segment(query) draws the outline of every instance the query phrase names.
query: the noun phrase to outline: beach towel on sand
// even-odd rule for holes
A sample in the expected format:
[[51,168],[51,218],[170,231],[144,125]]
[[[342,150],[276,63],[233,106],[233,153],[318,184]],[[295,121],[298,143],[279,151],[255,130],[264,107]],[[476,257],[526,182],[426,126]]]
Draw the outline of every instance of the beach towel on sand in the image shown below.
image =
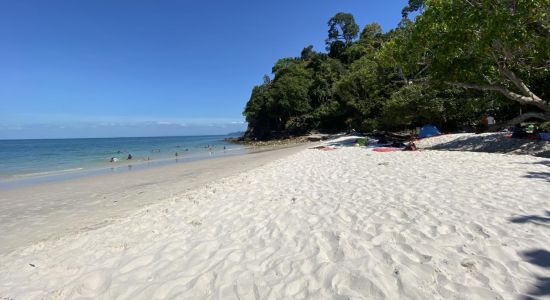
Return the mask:
[[403,150],[399,148],[387,147],[380,147],[378,148],[374,148],[373,151],[378,152],[392,152],[401,151]]

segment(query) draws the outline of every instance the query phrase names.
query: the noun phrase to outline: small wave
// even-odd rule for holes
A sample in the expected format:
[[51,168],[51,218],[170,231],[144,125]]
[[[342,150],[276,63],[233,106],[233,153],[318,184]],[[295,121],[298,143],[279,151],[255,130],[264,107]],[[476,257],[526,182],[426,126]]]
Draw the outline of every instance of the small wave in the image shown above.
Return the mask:
[[243,150],[247,148],[244,147],[240,147],[242,148],[231,148],[223,149],[226,151],[230,151]]
[[83,170],[85,168],[70,168],[72,169],[57,170],[49,171],[37,172],[33,173],[19,174],[13,175],[14,178],[23,178],[27,177],[44,176],[61,174],[66,173]]

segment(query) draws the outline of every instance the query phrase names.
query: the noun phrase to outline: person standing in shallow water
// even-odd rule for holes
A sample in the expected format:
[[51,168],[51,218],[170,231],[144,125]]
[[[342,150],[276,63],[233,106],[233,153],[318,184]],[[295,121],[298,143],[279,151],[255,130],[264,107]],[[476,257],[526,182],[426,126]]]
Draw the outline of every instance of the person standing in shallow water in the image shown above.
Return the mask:
[[133,158],[131,154],[129,154],[127,158],[127,160],[131,160]]

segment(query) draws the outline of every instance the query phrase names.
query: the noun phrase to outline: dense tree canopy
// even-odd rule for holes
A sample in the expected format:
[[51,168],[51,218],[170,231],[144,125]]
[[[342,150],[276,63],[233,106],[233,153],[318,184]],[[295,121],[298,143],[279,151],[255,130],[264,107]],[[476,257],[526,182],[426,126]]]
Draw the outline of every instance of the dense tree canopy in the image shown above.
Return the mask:
[[411,44],[416,52],[415,58],[422,58],[417,62],[428,66],[433,77],[452,85],[464,88],[496,92],[509,99],[519,103],[534,106],[543,113],[550,114],[549,95],[548,84],[541,84],[550,80],[550,0],[499,0],[483,1],[479,0],[461,1],[426,0],[424,4],[424,11],[416,20]]
[[355,130],[363,131],[408,129],[431,122],[447,130],[467,129],[473,127],[483,113],[494,114],[501,122],[518,116],[520,108],[529,113],[515,119],[520,120],[530,116],[550,119],[550,0],[479,0],[457,1],[435,0],[410,0],[408,6],[403,9],[403,19],[395,29],[385,33],[377,23],[368,24],[361,30],[350,13],[338,13],[328,21],[327,53],[315,51],[312,46],[305,47],[298,57],[282,58],[272,68],[272,79],[266,75],[263,83],[253,89],[251,97],[245,108],[244,114],[249,125],[247,136],[251,138],[266,138],[305,133],[312,130],[330,131]]

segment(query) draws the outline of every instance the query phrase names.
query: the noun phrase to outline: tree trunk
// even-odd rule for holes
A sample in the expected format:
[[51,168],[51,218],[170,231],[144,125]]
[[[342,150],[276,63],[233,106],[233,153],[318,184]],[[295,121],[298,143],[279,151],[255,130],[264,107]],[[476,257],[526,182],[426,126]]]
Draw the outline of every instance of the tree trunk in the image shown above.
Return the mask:
[[487,130],[490,132],[495,132],[504,129],[504,128],[513,126],[522,122],[528,119],[534,118],[539,119],[545,121],[549,121],[550,119],[550,113],[536,113],[533,112],[529,113],[521,114],[521,115],[506,122],[500,124],[496,124],[492,126]]

